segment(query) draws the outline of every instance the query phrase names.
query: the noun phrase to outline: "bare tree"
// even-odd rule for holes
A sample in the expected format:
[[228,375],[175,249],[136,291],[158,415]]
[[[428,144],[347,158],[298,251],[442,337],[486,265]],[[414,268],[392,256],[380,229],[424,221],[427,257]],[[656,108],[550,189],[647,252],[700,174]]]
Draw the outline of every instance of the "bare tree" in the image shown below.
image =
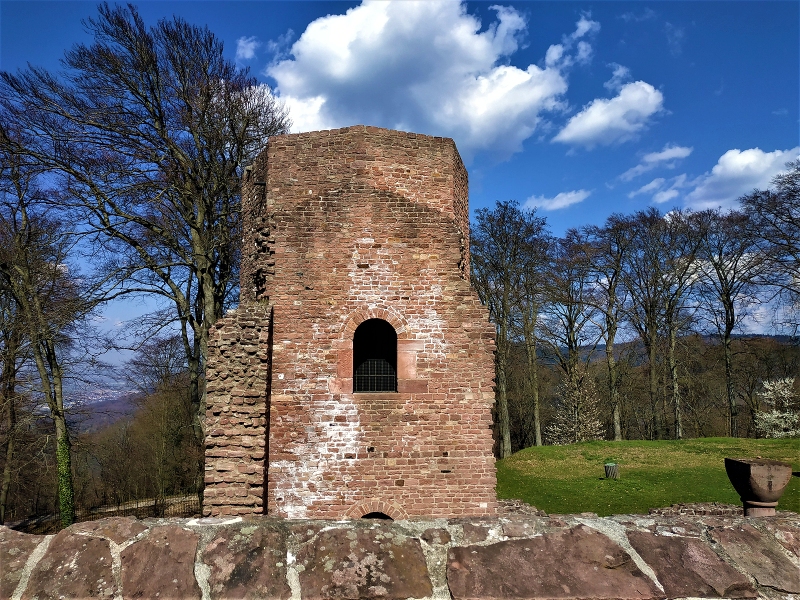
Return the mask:
[[661,236],[659,230],[662,226],[662,216],[657,209],[651,208],[645,211],[640,211],[628,219],[634,242],[627,257],[623,274],[623,282],[631,301],[626,309],[626,319],[634,328],[642,341],[648,356],[648,394],[651,412],[650,437],[655,438],[659,436],[662,428],[658,407],[658,350],[659,334],[663,327],[665,319],[664,311],[665,299],[665,266],[662,261]]
[[[28,144],[15,143],[9,135],[0,138],[9,151],[28,158],[62,180],[62,201],[70,204],[95,237],[97,247],[109,251],[109,268],[129,270],[128,291],[153,294],[170,304],[179,325],[190,377],[194,434],[199,445],[203,443],[204,392],[203,377],[209,330],[237,298],[240,243],[240,177],[244,166],[265,146],[268,136],[287,131],[289,123],[285,110],[258,81],[224,58],[222,43],[209,31],[175,17],[148,29],[134,6],[102,6],[97,17],[85,23],[95,42],[76,45],[64,57],[65,72],[57,76],[38,68],[0,76],[0,102],[16,126],[28,132]],[[203,469],[199,467],[198,492],[202,497]]]
[[526,216],[524,227],[520,230],[523,237],[524,251],[517,266],[521,275],[520,286],[515,295],[516,309],[511,323],[516,332],[514,337],[522,342],[525,352],[525,396],[532,410],[534,446],[542,446],[542,433],[540,409],[539,382],[538,334],[540,313],[544,300],[544,283],[553,241],[547,229],[545,218],[535,217],[535,212],[531,211]]
[[542,307],[541,338],[546,346],[548,354],[552,356],[561,369],[566,379],[574,381],[579,378],[579,365],[581,361],[588,362],[599,340],[599,333],[593,322],[596,304],[592,299],[591,272],[588,257],[590,249],[587,239],[580,231],[572,229],[554,243],[544,285],[545,301]]
[[5,522],[9,493],[11,485],[17,435],[17,418],[19,395],[17,388],[19,368],[25,356],[22,327],[16,305],[9,291],[4,285],[0,285],[0,409],[3,415],[0,431],[2,439],[3,472],[0,482],[0,526]]
[[589,258],[591,266],[591,285],[595,292],[592,296],[601,318],[599,326],[605,346],[609,401],[611,405],[614,440],[618,441],[623,439],[622,431],[619,386],[619,368],[615,355],[615,344],[623,314],[627,293],[622,283],[624,264],[633,240],[629,222],[621,214],[610,215],[603,227],[591,226],[584,229],[590,245]]
[[[489,309],[490,317],[495,324],[497,335],[496,368],[497,414],[499,432],[499,454],[501,458],[511,455],[511,440],[507,398],[509,359],[513,335],[513,319],[520,317],[520,301],[524,300],[522,315],[529,327],[535,322],[536,296],[522,298],[527,286],[532,287],[535,280],[534,270],[541,248],[541,241],[545,231],[545,222],[532,211],[522,210],[515,201],[497,202],[494,209],[479,209],[476,225],[472,230],[471,247],[473,282],[481,300]],[[529,336],[526,345],[529,361],[535,361],[535,341]],[[534,411],[538,413],[538,389],[535,384],[527,388],[533,395]],[[533,372],[535,378],[535,364]]]
[[800,159],[787,163],[787,170],[777,175],[772,181],[772,189],[764,190],[756,190],[740,199],[744,210],[750,215],[755,225],[755,231],[764,244],[764,250],[769,260],[763,283],[779,290],[787,303],[793,310],[795,317],[790,322],[795,334],[800,328],[800,322],[796,317],[800,304]]
[[748,312],[747,308],[757,302],[757,281],[765,266],[765,256],[750,216],[745,212],[733,211],[725,213],[718,210],[699,213],[698,218],[705,222],[705,234],[702,238],[698,258],[701,269],[701,291],[704,308],[722,342],[724,358],[726,388],[729,417],[729,435],[737,438],[739,430],[737,420],[738,413],[733,368],[732,335]]
[[583,232],[572,229],[554,243],[544,283],[544,302],[541,310],[540,335],[545,347],[545,353],[554,359],[562,373],[562,382],[558,394],[555,423],[548,431],[551,438],[556,430],[560,432],[557,437],[560,443],[573,438],[577,441],[597,438],[593,433],[597,428],[597,396],[596,389],[587,368],[600,337],[598,329],[594,324],[596,302],[591,297],[594,292],[591,282],[590,254],[592,248]]
[[66,414],[64,387],[64,359],[75,333],[76,324],[87,317],[95,305],[90,294],[85,296],[74,273],[69,272],[68,257],[74,240],[67,236],[62,222],[43,213],[32,212],[37,194],[31,177],[13,159],[5,163],[4,179],[10,183],[13,193],[6,193],[0,206],[0,289],[12,302],[17,322],[19,341],[26,338],[40,383],[38,391],[43,396],[54,424],[59,507],[62,525],[67,526],[74,522],[74,496],[71,462],[71,441]]
[[693,214],[680,211],[672,211],[664,217],[662,244],[662,255],[665,262],[665,319],[668,342],[668,363],[672,393],[675,439],[683,439],[682,416],[682,401],[679,380],[676,346],[679,332],[684,331],[690,322],[695,311],[695,307],[690,305],[692,288],[699,282],[699,269],[698,252],[705,233],[705,224]]

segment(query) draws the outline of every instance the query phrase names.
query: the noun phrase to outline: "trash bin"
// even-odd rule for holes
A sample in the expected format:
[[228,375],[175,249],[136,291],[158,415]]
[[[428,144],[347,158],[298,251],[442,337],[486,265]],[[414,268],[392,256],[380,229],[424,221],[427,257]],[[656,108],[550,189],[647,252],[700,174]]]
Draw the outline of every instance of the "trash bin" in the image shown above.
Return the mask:
[[604,463],[605,474],[606,478],[611,479],[619,479],[619,467],[617,463]]

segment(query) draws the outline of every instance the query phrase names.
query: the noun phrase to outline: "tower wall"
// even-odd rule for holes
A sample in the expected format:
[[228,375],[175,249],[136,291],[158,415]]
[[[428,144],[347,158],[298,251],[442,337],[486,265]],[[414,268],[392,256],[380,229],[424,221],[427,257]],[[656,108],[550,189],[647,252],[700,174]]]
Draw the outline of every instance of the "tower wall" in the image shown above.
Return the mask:
[[[214,361],[245,363],[233,378],[230,368],[209,361],[207,480],[206,511],[212,514],[263,512],[290,517],[337,518],[382,512],[394,518],[413,516],[444,517],[493,514],[496,507],[492,433],[494,328],[469,283],[468,176],[451,139],[360,126],[336,130],[274,137],[245,177],[243,196],[242,305],[217,326],[210,354]],[[397,332],[397,392],[353,393],[353,335],[359,324],[372,317],[386,320]],[[234,406],[248,406],[268,423],[262,438],[247,457],[238,456],[237,439],[253,442]],[[250,480],[232,475],[237,457],[245,459]],[[240,345],[237,340],[259,338],[261,343]],[[258,475],[266,473],[266,489],[258,486]],[[245,499],[226,504],[226,498]]]

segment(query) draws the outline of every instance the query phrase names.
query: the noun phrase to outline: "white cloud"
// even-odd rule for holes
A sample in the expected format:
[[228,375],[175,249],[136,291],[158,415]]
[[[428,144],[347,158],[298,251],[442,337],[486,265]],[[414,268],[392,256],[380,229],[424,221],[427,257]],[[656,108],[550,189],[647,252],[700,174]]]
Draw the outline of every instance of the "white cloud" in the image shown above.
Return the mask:
[[649,119],[663,109],[663,95],[651,85],[643,81],[637,81],[623,85],[617,96],[611,99],[595,99],[570,119],[566,126],[556,135],[553,141],[576,145],[580,145],[591,148],[597,145],[607,145],[632,139],[646,127]]
[[619,91],[630,77],[630,70],[624,66],[616,63],[612,63],[608,66],[612,66],[614,70],[611,79],[607,81],[603,84],[606,89],[613,92]]
[[241,37],[237,40],[236,59],[238,61],[249,60],[253,58],[257,49],[261,46],[261,44],[254,35],[249,37]]
[[682,52],[683,46],[685,39],[685,29],[682,27],[675,26],[668,22],[665,25],[665,32],[669,49],[673,56],[679,56]]
[[637,14],[633,12],[624,13],[618,17],[627,22],[640,22],[650,20],[656,18],[657,14],[653,10],[649,8],[645,8],[641,14]]
[[590,15],[584,13],[576,24],[576,30],[570,35],[570,39],[577,40],[591,33],[597,33],[600,29],[599,23],[591,20]]
[[572,191],[559,193],[554,198],[547,198],[543,196],[531,196],[526,201],[524,207],[529,208],[539,207],[550,211],[564,208],[581,202],[587,198],[591,193],[591,191],[582,189]]
[[292,46],[287,57],[277,57],[265,72],[277,81],[276,92],[289,108],[295,131],[368,124],[454,137],[466,161],[477,151],[490,150],[503,157],[520,150],[523,141],[532,135],[540,124],[543,113],[564,110],[562,98],[567,89],[566,68],[580,60],[588,60],[591,48],[581,39],[600,28],[585,15],[576,23],[576,30],[548,50],[542,67],[532,63],[523,69],[509,64],[527,27],[524,17],[511,7],[493,6],[498,17],[486,27],[459,2],[390,2],[366,1],[342,15],[331,15],[314,20]]
[[800,146],[792,149],[765,152],[758,148],[743,150],[733,149],[724,153],[713,168],[695,181],[695,188],[685,197],[685,202],[688,207],[695,209],[716,208],[733,208],[739,197],[756,189],[765,189],[769,187],[772,178],[784,169],[785,163],[797,158],[800,153]]
[[693,147],[685,147],[667,144],[662,151],[647,154],[644,158],[644,163],[657,163],[665,161],[671,161],[674,159],[679,159],[688,157],[693,152]]
[[656,204],[661,204],[677,198],[680,194],[680,190],[688,186],[686,174],[682,174],[668,180],[664,178],[656,178],[649,183],[628,194],[629,199],[641,194],[652,194],[652,202]]
[[629,193],[627,197],[632,198],[638,195],[643,194],[651,193],[659,190],[662,188],[666,181],[664,178],[656,178],[649,183],[643,186],[636,190]]
[[624,181],[629,181],[639,175],[652,170],[658,167],[674,168],[679,160],[688,157],[692,152],[694,148],[666,144],[661,152],[655,152],[646,154],[638,165],[625,172],[619,177]]
[[679,191],[673,187],[669,189],[660,191],[653,196],[653,203],[657,204],[661,204],[667,202],[671,200],[679,195]]

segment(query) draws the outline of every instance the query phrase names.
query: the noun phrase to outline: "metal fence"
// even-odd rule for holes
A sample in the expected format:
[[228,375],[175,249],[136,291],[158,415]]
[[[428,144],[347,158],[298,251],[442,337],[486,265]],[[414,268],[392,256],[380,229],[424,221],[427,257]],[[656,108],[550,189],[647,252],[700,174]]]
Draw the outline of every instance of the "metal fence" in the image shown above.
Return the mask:
[[[189,493],[182,495],[134,500],[116,505],[109,505],[91,508],[76,507],[76,515],[75,522],[81,522],[97,520],[111,517],[130,516],[139,518],[158,517],[199,517],[201,510],[199,499],[196,493]],[[62,529],[59,513],[29,518],[15,523],[7,523],[10,528],[21,532],[35,534],[49,534],[56,533]]]

